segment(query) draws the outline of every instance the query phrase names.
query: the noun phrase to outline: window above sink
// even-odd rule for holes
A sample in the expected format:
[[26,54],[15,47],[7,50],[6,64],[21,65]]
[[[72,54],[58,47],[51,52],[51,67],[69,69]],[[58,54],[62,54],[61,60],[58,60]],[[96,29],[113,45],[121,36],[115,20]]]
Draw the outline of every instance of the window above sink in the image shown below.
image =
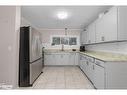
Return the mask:
[[73,36],[52,36],[51,39],[51,44],[52,46],[57,45],[63,45],[61,44],[66,45],[77,45],[77,37],[75,36],[71,37]]

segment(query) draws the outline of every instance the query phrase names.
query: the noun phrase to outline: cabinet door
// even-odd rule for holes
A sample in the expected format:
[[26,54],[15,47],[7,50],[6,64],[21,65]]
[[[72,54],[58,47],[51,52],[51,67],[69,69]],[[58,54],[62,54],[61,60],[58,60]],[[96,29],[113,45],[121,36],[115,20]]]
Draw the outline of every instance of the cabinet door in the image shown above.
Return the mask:
[[83,61],[83,57],[80,53],[80,61],[79,66],[83,71],[83,65],[82,67]]
[[45,54],[44,58],[45,60],[44,61],[44,65],[55,65],[56,63],[55,57],[54,54]]
[[90,75],[89,70],[90,65],[88,61],[87,60],[85,65],[86,69],[85,67],[84,71],[87,76],[88,77],[89,77],[89,73]]
[[54,58],[55,62],[55,65],[59,65],[63,64],[61,54],[55,54],[55,60]]
[[104,89],[105,88],[104,83],[105,83],[104,80],[104,68],[95,64],[94,67],[94,82],[93,82],[95,87],[98,89]]
[[75,65],[75,53],[70,53],[69,56],[69,61],[68,65]]
[[69,54],[61,54],[61,65],[70,65],[69,62]]
[[83,58],[83,60],[82,67],[85,74],[87,75],[87,71],[88,67],[87,63],[87,59]]
[[118,40],[127,40],[127,7],[125,6],[122,6],[118,7]]
[[94,82],[94,63],[90,62],[89,63],[89,68],[88,73],[89,71],[89,76],[88,76],[92,83]]
[[87,31],[82,31],[80,34],[80,40],[81,44],[87,44]]
[[84,56],[82,55],[80,55],[80,67],[84,72],[85,73],[86,68],[85,63],[86,65],[86,60]]
[[117,40],[117,7],[114,7],[110,9],[108,13],[105,14],[103,18],[105,19],[103,19],[104,21],[104,40],[107,41],[113,41]]
[[75,57],[74,61],[75,59],[75,64],[73,65],[79,65],[79,53],[75,53]]
[[117,7],[114,7],[112,8],[100,18],[98,20],[96,23],[96,32],[97,34],[96,33],[97,39],[96,37],[97,42],[102,42],[113,41],[117,40]]
[[95,30],[96,30],[95,26],[95,22],[91,23],[88,27],[88,43],[90,44],[91,43],[95,43]]
[[103,30],[103,25],[104,27],[102,18],[98,18],[96,21],[96,43],[102,42],[102,36],[104,35]]

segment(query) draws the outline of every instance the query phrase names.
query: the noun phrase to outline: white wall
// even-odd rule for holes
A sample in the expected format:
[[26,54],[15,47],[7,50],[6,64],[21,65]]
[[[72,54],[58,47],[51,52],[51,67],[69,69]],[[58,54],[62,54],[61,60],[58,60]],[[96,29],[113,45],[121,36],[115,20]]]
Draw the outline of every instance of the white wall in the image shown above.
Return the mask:
[[[61,45],[57,45],[53,46],[51,44],[51,37],[54,35],[61,36],[65,36],[65,29],[40,29],[42,30],[38,30],[41,32],[42,36],[42,46],[43,46],[47,49],[61,49]],[[72,46],[68,45],[66,45],[65,44],[64,49],[70,49],[74,48],[75,49],[79,49],[80,43],[80,31],[83,31],[79,29],[68,29],[67,31],[67,35],[70,36],[76,36],[78,38],[77,41],[77,45],[73,46],[72,44]]]
[[32,27],[37,29],[37,27],[30,22],[28,20],[23,17],[21,17],[21,27],[24,26],[32,26]]
[[127,54],[127,42],[117,42],[113,43],[106,43],[102,44],[90,45],[86,47],[87,50],[98,51],[105,52],[118,53],[123,54]]
[[[35,28],[35,29],[41,33],[42,45],[42,47],[45,47],[47,49],[61,49],[61,45],[57,46],[59,45],[51,46],[51,38],[53,35],[57,36],[61,35],[59,36],[65,36],[65,29],[39,29],[29,21],[23,17],[22,16],[21,22],[21,26],[31,26]],[[72,46],[66,45],[65,44],[64,49],[70,49],[74,48],[75,49],[79,49],[80,45],[80,32],[83,30],[81,29],[68,29],[67,31],[67,35],[70,36],[75,36],[79,39],[76,40],[78,41],[77,45],[73,46],[72,44]]]
[[7,85],[12,85],[13,87],[17,87],[18,85],[18,74],[19,58],[19,37],[20,21],[20,7],[14,7],[10,6],[12,7],[6,6],[1,6],[0,9],[0,32],[1,30],[0,39],[0,44],[1,42],[0,47],[0,83],[3,83]]

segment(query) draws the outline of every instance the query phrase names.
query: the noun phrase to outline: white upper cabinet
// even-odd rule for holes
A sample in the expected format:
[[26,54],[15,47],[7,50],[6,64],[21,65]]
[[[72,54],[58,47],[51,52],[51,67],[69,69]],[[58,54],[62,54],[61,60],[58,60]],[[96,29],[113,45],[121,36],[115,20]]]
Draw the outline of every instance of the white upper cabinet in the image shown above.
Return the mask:
[[80,33],[80,40],[81,44],[87,44],[87,30],[83,31]]
[[96,20],[96,32],[95,37],[96,35],[96,41],[97,43],[102,42],[102,36],[104,35],[102,30],[104,29],[100,28],[104,25],[100,23],[102,23],[102,19],[101,21],[102,18],[100,18]]
[[127,40],[127,7],[123,6],[119,6],[121,7],[118,7],[118,40]]
[[95,22],[91,23],[88,27],[88,44],[93,43],[95,43],[95,32],[96,34]]
[[113,7],[101,17],[97,20],[96,25],[96,41],[97,43],[100,42],[115,41],[117,40],[117,7]]
[[112,7],[114,8],[111,8],[109,12],[105,14],[103,18],[104,18],[104,28],[103,26],[104,30],[103,28],[104,35],[104,38],[102,36],[102,41],[104,39],[104,41],[116,41],[117,39],[117,7]]
[[86,28],[88,28],[87,32],[88,30],[87,36],[88,34],[87,40],[86,40],[88,43],[89,44],[95,43],[106,42],[118,41],[122,41],[127,40],[127,7],[123,6],[118,6],[120,7],[113,7],[103,13],[101,13],[103,14]]

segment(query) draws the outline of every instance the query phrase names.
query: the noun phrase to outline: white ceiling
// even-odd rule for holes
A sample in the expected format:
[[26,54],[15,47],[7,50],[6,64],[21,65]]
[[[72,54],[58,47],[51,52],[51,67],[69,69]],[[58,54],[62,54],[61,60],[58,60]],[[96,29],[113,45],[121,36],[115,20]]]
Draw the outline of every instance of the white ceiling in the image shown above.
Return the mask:
[[[23,6],[22,9],[22,16],[25,18],[34,25],[38,28],[41,29],[45,28],[46,29],[61,29],[65,28],[78,29],[82,29],[92,21],[96,18],[97,18],[98,14],[102,12],[111,6]],[[66,11],[69,15],[68,19],[63,20],[59,20],[56,15],[58,11]]]

